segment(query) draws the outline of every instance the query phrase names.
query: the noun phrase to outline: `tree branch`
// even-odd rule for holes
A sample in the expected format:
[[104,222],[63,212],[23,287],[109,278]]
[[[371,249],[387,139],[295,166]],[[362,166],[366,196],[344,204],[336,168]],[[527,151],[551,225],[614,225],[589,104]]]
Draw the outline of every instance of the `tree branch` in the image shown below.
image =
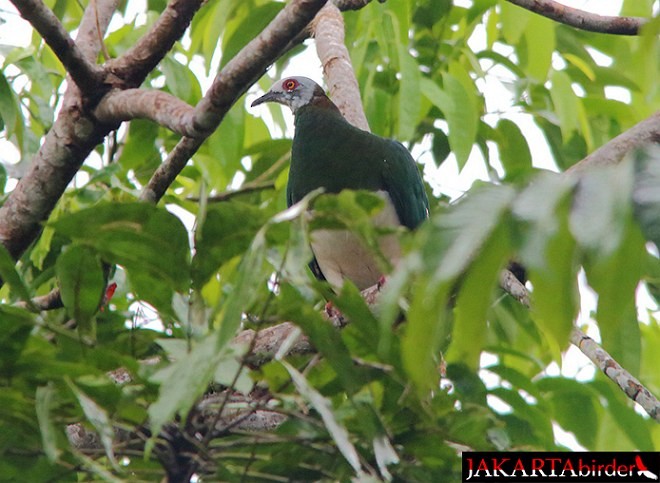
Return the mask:
[[91,62],[95,60],[100,52],[103,48],[102,40],[112,17],[120,0],[91,0],[86,8],[78,30],[76,38],[76,44],[87,60]]
[[[313,18],[327,0],[292,0],[261,33],[247,44],[218,74],[209,90],[195,108],[193,126],[196,131],[211,132],[217,127],[231,107],[246,90],[265,72],[266,68],[282,54],[289,43]],[[142,192],[141,199],[155,203],[160,199],[190,158],[203,142],[202,138],[194,139],[186,137],[181,140],[163,163],[156,171]]]
[[622,35],[638,35],[642,26],[648,22],[648,18],[634,17],[605,16],[588,12],[563,5],[553,0],[506,0],[508,2],[543,16],[564,24],[583,30],[602,33]]
[[207,136],[211,133],[203,133],[194,130],[192,121],[193,107],[176,97],[162,91],[133,88],[125,90],[115,90],[102,98],[94,113],[95,117],[100,121],[106,123],[117,123],[137,118],[149,119],[181,135],[192,137]]
[[348,122],[361,129],[369,131],[369,125],[365,115],[358,85],[348,51],[345,45],[345,38],[343,17],[335,4],[328,2],[320,11],[312,23],[312,29],[316,44],[317,53],[322,64],[324,73],[332,99]]
[[258,36],[253,39],[219,72],[205,96],[198,104],[195,109],[195,122],[199,129],[211,131],[218,125],[228,110],[245,91],[264,74],[268,66],[283,54],[286,47],[291,40],[310,23],[327,0],[292,0]]
[[61,293],[59,288],[55,288],[45,295],[37,296],[28,302],[30,303],[22,301],[15,304],[19,307],[28,309],[33,308],[42,311],[51,310],[61,308],[64,306],[61,298]]
[[[620,387],[627,396],[642,407],[653,419],[660,421],[660,403],[656,397],[632,375],[623,368],[596,342],[577,327],[573,327],[570,336],[570,342],[575,346],[597,366],[605,375]],[[505,269],[502,273],[500,280],[500,286],[526,307],[531,308],[529,294],[525,286],[509,271]],[[509,276],[504,272],[508,272]]]
[[83,93],[88,94],[94,91],[102,83],[103,75],[102,69],[90,62],[83,52],[70,36],[54,13],[40,0],[12,0],[14,5],[25,19],[36,29],[61,62],[73,80]]
[[[96,106],[84,106],[78,88],[72,83],[65,94],[63,105],[55,122],[45,137],[43,143],[31,163],[28,171],[0,208],[0,241],[15,259],[19,257],[39,234],[43,223],[88,155],[118,125],[101,123],[88,112]],[[143,47],[157,41],[168,42],[160,33],[169,29],[170,36],[181,35],[185,29],[181,20],[190,19],[199,6],[199,1],[173,0],[152,30],[136,45]],[[106,29],[117,0],[101,1],[99,5],[91,3],[85,13],[79,38],[81,43],[91,42],[84,51],[86,55],[96,56],[101,46],[99,35]],[[160,48],[158,54],[148,55],[140,49],[131,50],[132,55],[122,57],[113,65],[115,73],[122,74],[125,67],[130,73],[125,82],[140,84],[149,72],[144,65],[155,65],[166,51]],[[144,54],[141,63],[138,54]],[[130,66],[130,61],[137,63]],[[168,48],[174,43],[172,39]]]
[[565,173],[581,174],[584,170],[599,166],[605,166],[617,164],[624,158],[626,154],[639,147],[653,143],[660,143],[660,111],[657,112],[611,140],[568,169]]
[[650,391],[645,387],[633,376],[620,366],[617,361],[591,338],[578,328],[573,328],[570,337],[571,342],[585,355],[610,379],[619,386],[624,393],[631,399],[637,403],[656,421],[660,422],[660,403]]
[[[240,188],[223,192],[213,196],[208,196],[206,199],[207,202],[224,202],[241,195],[267,190],[274,189],[276,184],[272,181],[265,181],[267,182],[256,183],[252,182],[243,184]],[[186,200],[191,201],[200,201],[200,197],[187,197]]]
[[193,17],[203,2],[202,0],[171,0],[149,32],[139,39],[135,45],[120,57],[106,63],[106,68],[125,83],[126,87],[138,87],[144,79],[158,64],[171,49],[175,42],[182,36],[189,25]]

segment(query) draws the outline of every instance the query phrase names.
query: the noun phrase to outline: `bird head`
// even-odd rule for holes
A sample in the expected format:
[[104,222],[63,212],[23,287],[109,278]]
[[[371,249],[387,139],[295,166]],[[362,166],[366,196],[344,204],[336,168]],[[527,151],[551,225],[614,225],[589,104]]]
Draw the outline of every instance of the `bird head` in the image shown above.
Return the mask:
[[314,98],[328,99],[322,88],[316,82],[306,77],[296,76],[286,78],[276,82],[264,95],[252,102],[251,107],[267,102],[274,102],[282,104],[289,107],[295,115],[299,108],[312,103]]

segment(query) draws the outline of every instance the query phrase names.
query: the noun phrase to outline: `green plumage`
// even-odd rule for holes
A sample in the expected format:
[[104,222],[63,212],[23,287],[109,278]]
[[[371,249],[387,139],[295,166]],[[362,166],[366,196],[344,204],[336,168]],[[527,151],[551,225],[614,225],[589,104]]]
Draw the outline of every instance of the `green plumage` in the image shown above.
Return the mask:
[[376,136],[351,125],[337,111],[311,104],[302,107],[297,111],[287,194],[287,201],[289,206],[300,200],[308,193],[320,187],[331,193],[337,193],[344,189],[384,191],[389,194],[401,224],[411,229],[417,227],[428,215],[428,202],[417,166],[408,151],[398,142]]
[[[384,208],[373,216],[372,222],[379,227],[394,227],[402,225],[414,230],[428,215],[428,202],[417,166],[410,154],[400,143],[379,137],[349,124],[319,86],[313,80],[303,77],[289,77],[274,84],[268,92],[253,102],[253,106],[266,102],[277,102],[290,107],[295,116],[295,131],[287,191],[287,203],[290,207],[312,191],[321,188],[330,193],[338,193],[345,189],[372,191],[382,196],[386,202]],[[362,242],[359,237],[347,230],[317,229],[310,234],[311,247],[315,257],[309,266],[318,278],[326,280],[338,291],[346,279],[350,280],[361,290],[380,282],[387,269]],[[390,268],[395,266],[402,256],[397,235],[392,233],[380,237],[378,243],[381,254],[390,262]]]

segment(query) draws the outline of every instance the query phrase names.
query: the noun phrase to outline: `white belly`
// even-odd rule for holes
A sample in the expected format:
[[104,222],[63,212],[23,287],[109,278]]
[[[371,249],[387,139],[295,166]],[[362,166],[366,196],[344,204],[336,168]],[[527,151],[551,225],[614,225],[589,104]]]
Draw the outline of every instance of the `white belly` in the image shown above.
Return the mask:
[[[371,252],[359,239],[356,235],[346,230],[331,230],[323,229],[313,231],[311,235],[311,246],[320,268],[327,281],[336,289],[340,289],[344,279],[349,279],[361,290],[376,284],[384,273],[382,264],[378,264]],[[394,208],[387,194],[383,192],[378,192],[386,200],[385,206],[373,219],[374,225],[384,227],[398,227],[400,224]],[[379,243],[380,250],[394,268],[401,257],[398,238],[395,234],[381,236]]]

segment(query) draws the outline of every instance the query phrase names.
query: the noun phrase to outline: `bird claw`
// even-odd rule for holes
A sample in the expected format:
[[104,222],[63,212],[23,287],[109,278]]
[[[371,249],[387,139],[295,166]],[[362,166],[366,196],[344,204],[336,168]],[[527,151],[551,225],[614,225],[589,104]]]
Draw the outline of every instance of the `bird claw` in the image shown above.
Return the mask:
[[328,301],[325,305],[324,309],[325,311],[327,316],[331,318],[335,316],[340,314],[340,312],[334,306],[331,301]]
[[333,324],[336,327],[341,327],[345,326],[347,322],[342,313],[329,301],[326,304],[324,309],[327,317]]
[[381,275],[378,280],[377,283],[377,287],[379,291],[382,289],[385,284],[387,280],[386,276],[385,275]]

